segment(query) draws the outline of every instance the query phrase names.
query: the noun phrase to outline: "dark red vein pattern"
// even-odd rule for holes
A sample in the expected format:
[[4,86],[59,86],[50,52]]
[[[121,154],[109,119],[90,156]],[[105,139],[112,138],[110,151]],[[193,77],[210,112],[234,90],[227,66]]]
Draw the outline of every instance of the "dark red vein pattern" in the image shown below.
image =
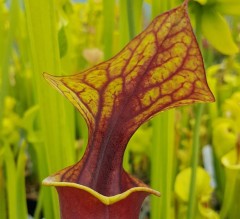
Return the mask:
[[136,37],[119,53],[113,58],[79,74],[63,77],[57,77],[45,75],[46,79],[58,89],[69,99],[85,118],[89,128],[89,135],[88,146],[82,160],[75,165],[67,168],[57,173],[61,181],[74,182],[87,186],[106,196],[111,196],[125,191],[130,188],[137,186],[144,186],[141,182],[125,173],[122,167],[122,160],[125,148],[130,138],[139,126],[159,112],[171,108],[195,102],[210,102],[215,100],[208,87],[201,55],[184,5],[183,5],[157,17],[141,34]]

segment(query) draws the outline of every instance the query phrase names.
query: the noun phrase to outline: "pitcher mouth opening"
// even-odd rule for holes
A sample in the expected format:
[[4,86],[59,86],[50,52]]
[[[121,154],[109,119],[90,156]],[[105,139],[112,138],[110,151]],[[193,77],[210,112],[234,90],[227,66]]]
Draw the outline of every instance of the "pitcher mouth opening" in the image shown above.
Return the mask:
[[159,197],[161,196],[160,192],[157,191],[148,187],[144,187],[140,186],[141,187],[135,187],[131,188],[124,192],[116,195],[111,196],[107,196],[103,195],[92,189],[88,187],[77,183],[67,182],[58,182],[54,176],[49,176],[43,180],[42,184],[46,186],[63,187],[69,187],[74,188],[85,191],[92,195],[102,202],[102,203],[106,205],[110,205],[115,203],[126,198],[132,194],[132,193],[139,192],[145,192],[150,194],[148,195],[152,194]]

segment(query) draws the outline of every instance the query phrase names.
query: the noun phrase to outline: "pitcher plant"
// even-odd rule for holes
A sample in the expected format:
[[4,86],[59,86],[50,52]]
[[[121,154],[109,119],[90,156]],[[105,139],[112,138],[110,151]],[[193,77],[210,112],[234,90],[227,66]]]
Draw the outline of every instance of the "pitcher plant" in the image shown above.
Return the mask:
[[54,76],[44,73],[45,79],[65,96],[78,110],[84,118],[88,126],[89,137],[86,150],[81,160],[72,166],[66,168],[45,179],[42,184],[49,186],[55,186],[58,192],[62,219],[80,218],[85,219],[125,218],[134,219],[138,218],[143,199],[150,194],[160,196],[159,192],[152,189],[139,180],[125,172],[122,165],[124,152],[131,137],[140,126],[159,112],[172,108],[196,102],[213,102],[214,98],[207,84],[202,56],[191,26],[187,10],[188,0],[185,0],[183,4],[156,17],[147,28],[126,45],[119,53],[112,58],[78,74],[67,76]]

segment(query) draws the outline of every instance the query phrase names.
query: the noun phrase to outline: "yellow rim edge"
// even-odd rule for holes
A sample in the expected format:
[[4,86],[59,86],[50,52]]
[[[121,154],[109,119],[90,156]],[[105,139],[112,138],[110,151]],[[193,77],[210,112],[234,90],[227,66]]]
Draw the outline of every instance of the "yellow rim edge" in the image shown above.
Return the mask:
[[221,159],[222,164],[227,168],[233,170],[240,170],[240,164],[234,163],[236,159],[237,155],[237,151],[234,149],[232,150],[223,156]]
[[106,205],[110,205],[115,203],[127,197],[131,194],[135,192],[140,192],[138,191],[147,192],[153,194],[157,196],[160,196],[160,193],[157,191],[150,188],[144,187],[135,187],[128,190],[120,194],[119,194],[112,196],[105,196],[86,186],[81,185],[76,183],[64,182],[57,182],[53,180],[56,178],[52,177],[47,177],[47,178],[43,180],[42,184],[46,186],[65,187],[70,187],[80,189],[85,191],[89,193],[95,197],[99,200],[104,204]]

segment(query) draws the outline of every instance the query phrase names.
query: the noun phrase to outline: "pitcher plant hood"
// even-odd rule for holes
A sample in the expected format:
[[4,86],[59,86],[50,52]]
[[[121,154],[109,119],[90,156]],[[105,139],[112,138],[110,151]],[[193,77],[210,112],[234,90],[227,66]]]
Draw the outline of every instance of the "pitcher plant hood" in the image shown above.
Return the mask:
[[[130,211],[139,211],[142,202],[148,193],[159,195],[159,193],[151,189],[146,185],[124,171],[122,162],[125,149],[129,140],[139,126],[160,112],[175,107],[197,102],[213,102],[214,98],[207,84],[202,56],[191,26],[187,11],[187,0],[182,5],[155,18],[148,27],[131,41],[114,57],[87,70],[74,75],[57,77],[44,73],[46,80],[70,100],[83,116],[88,126],[89,135],[87,147],[82,159],[77,163],[60,171],[44,180],[43,184],[56,186],[60,197],[60,204],[63,218],[72,218],[63,214],[73,199],[82,203],[84,200],[80,201],[82,195],[87,203],[88,201],[99,202],[95,206],[108,206],[108,213],[115,206],[120,212],[118,202],[132,203],[131,199],[139,198],[138,207],[133,207]],[[129,218],[127,216],[118,218]]]

